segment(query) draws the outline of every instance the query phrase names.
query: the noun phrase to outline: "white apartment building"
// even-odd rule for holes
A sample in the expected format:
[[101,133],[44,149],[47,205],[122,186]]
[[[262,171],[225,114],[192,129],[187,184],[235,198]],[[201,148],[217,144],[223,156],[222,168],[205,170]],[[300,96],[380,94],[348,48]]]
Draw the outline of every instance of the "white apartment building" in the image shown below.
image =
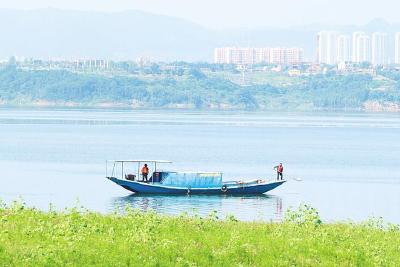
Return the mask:
[[289,65],[299,64],[303,62],[303,49],[299,48],[267,48],[269,47],[261,48],[249,48],[227,47],[221,48],[215,48],[214,53],[214,63],[221,64],[227,64],[248,65],[262,63],[272,64]]
[[395,64],[400,65],[400,32],[397,32],[395,35],[395,61],[394,59]]
[[226,48],[216,48],[215,51],[215,62],[223,63],[228,64],[241,64],[239,65],[253,64],[254,62],[254,54],[253,49],[249,48],[224,47]]
[[361,35],[358,35],[355,41],[355,45],[354,50],[355,54],[353,56],[354,60],[353,61],[357,63],[367,62],[371,62],[371,41],[369,36],[364,34],[359,34]]
[[388,60],[387,57],[387,35],[384,33],[378,32],[376,32],[372,34],[371,50],[371,63],[375,66],[382,66],[386,65]]
[[224,63],[229,64],[228,60],[229,62],[228,48],[215,48],[214,51],[214,62],[217,63]]
[[[344,63],[350,61],[356,63],[362,63],[364,62],[371,63],[375,66],[383,66],[387,65],[389,61],[388,52],[388,37],[386,33],[380,32],[375,32],[370,36],[363,32],[354,32],[351,39],[349,36],[330,31],[322,31],[317,34],[317,62],[321,64],[327,64],[331,65]],[[396,34],[395,41],[395,63],[400,65],[400,32]]]
[[318,33],[317,38],[317,59],[318,63],[326,64],[330,64],[331,65],[336,64],[337,56],[336,57],[337,50],[336,45],[337,47],[337,33],[335,32],[326,31],[322,31]]
[[255,48],[255,62],[260,63],[270,63],[271,61],[271,48]]
[[366,34],[363,32],[354,32],[352,36],[352,62],[357,62],[357,56],[358,52],[357,51],[357,45],[358,39],[361,35],[362,36]]
[[284,51],[285,57],[285,58],[283,63],[280,64],[295,65],[303,63],[303,58],[304,50],[300,48],[296,48],[296,47],[294,48],[282,48],[285,52]]
[[336,63],[341,63],[348,62],[351,60],[350,55],[350,40],[349,36],[345,35],[339,35],[337,38],[337,44],[336,49],[337,47],[336,59]]

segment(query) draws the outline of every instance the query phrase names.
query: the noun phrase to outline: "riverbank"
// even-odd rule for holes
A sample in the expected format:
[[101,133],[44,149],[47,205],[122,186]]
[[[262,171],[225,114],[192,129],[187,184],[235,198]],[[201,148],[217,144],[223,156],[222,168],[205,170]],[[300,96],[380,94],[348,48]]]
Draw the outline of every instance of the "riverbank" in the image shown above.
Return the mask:
[[44,212],[27,208],[20,204],[15,203],[7,207],[3,205],[0,209],[0,266],[59,266],[63,265],[80,266],[96,265],[103,266],[259,266],[314,266],[318,265],[329,266],[339,265],[350,266],[400,266],[400,230],[398,226],[384,225],[378,221],[372,221],[362,224],[341,223],[331,224],[321,223],[317,212],[313,209],[305,206],[297,211],[289,211],[284,223],[239,222],[234,218],[220,220],[212,214],[206,218],[182,216],[170,217],[149,213],[127,211],[125,215],[116,214],[105,215],[74,209],[63,212]]
[[145,108],[168,109],[215,110],[281,111],[316,111],[320,110],[335,111],[400,112],[400,75],[394,71],[383,71],[376,75],[353,73],[342,75],[331,74],[323,75],[291,76],[285,73],[263,72],[251,72],[246,74],[248,80],[244,84],[242,74],[233,69],[229,71],[225,70],[202,72],[198,66],[190,66],[179,75],[168,72],[164,73],[141,74],[141,72],[122,75],[115,73],[79,72],[68,70],[50,70],[26,69],[11,65],[0,67],[0,106],[29,107],[82,108],[119,108],[138,109]]

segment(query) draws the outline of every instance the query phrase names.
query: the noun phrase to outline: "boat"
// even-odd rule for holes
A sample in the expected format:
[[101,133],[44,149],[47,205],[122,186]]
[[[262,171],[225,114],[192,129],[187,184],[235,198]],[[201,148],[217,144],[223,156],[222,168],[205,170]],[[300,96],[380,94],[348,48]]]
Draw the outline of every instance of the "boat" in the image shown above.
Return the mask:
[[[160,164],[168,164],[172,163],[171,161],[159,160],[112,160],[106,162],[106,178],[118,185],[134,193],[155,194],[169,194],[173,195],[186,194],[206,194],[213,195],[230,194],[228,195],[240,194],[244,195],[251,194],[262,194],[274,189],[287,181],[285,180],[269,180],[263,179],[243,180],[223,181],[223,172],[208,172],[186,171],[179,172],[162,170],[157,168]],[[140,174],[141,167],[144,163],[153,165],[153,171],[148,180],[144,180]],[[136,175],[129,172],[134,165]],[[111,168],[109,176],[109,168]]]

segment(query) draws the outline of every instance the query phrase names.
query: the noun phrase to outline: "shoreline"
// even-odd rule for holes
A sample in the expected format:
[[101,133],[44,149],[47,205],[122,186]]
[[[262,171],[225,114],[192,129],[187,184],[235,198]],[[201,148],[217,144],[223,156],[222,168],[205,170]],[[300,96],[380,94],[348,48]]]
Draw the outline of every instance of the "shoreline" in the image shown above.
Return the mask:
[[215,112],[233,112],[258,113],[349,113],[372,114],[396,114],[400,113],[400,107],[394,107],[390,106],[387,108],[378,104],[372,105],[369,105],[376,108],[360,108],[346,109],[342,108],[334,109],[322,109],[318,108],[310,109],[299,108],[299,109],[294,108],[270,109],[267,108],[263,109],[247,109],[231,107],[233,108],[216,107],[206,108],[198,108],[187,106],[174,106],[158,108],[153,106],[146,107],[145,105],[136,106],[120,103],[109,104],[105,105],[101,104],[86,104],[76,103],[72,105],[68,104],[62,104],[54,102],[45,103],[37,104],[37,103],[22,105],[0,103],[0,109],[31,110],[101,110],[106,111],[110,110],[137,111],[174,111],[214,113]]

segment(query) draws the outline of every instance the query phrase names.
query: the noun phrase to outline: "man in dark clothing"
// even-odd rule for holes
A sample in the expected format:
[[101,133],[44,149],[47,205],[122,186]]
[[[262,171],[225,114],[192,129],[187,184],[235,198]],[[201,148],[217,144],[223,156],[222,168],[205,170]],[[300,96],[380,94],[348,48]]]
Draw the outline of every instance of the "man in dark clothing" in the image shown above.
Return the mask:
[[275,170],[276,168],[277,174],[277,180],[283,180],[283,166],[281,162],[279,165],[274,167]]

